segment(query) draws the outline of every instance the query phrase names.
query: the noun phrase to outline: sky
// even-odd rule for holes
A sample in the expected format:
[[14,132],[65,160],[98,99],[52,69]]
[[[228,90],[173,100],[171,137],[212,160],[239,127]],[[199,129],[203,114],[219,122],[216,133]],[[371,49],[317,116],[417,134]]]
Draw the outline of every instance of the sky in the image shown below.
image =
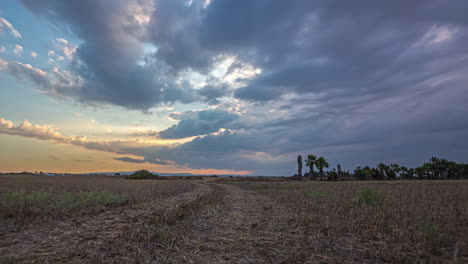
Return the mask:
[[19,0],[0,2],[0,172],[35,171],[81,173],[87,172],[130,171],[141,169],[164,173],[267,175],[287,176],[295,173],[297,156],[311,154],[326,157],[332,167],[340,166],[347,171],[358,166],[374,166],[380,162],[416,167],[433,156],[468,163],[468,2],[464,0],[443,1],[439,0],[366,0],[344,1],[335,0],[297,1],[263,0],[241,1],[216,0]]

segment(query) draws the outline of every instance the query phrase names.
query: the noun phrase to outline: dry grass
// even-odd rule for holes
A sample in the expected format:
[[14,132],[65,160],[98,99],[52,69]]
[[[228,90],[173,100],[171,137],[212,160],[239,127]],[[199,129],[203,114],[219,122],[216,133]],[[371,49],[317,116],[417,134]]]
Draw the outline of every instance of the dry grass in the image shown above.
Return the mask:
[[80,253],[75,260],[84,263],[104,263],[108,262],[129,263],[182,263],[187,262],[186,253],[192,251],[197,245],[193,244],[193,234],[197,228],[195,223],[220,206],[224,202],[223,195],[223,189],[216,186],[210,186],[209,190],[192,200],[182,201],[180,203],[167,206],[164,211],[158,213],[154,213],[147,217],[137,221],[119,237],[107,244],[101,245],[100,250],[80,248]]
[[105,207],[129,204],[132,205],[162,198],[190,191],[194,188],[193,183],[178,181],[129,181],[119,177],[93,176],[30,176],[17,175],[13,176],[0,176],[0,218],[14,218],[20,222],[37,217],[46,218],[55,218],[66,217],[73,213],[89,214],[106,210]]
[[426,260],[441,260],[456,259],[466,250],[468,234],[468,181],[438,181],[426,182],[400,181],[398,182],[304,182],[258,183],[248,182],[239,184],[250,189],[263,193],[295,210],[294,217],[295,224],[305,230],[305,240],[310,239],[313,233],[314,239],[321,238],[324,243],[331,243],[330,248],[338,240],[349,240],[350,246],[355,247],[356,255],[372,255],[388,262],[410,262]]
[[[467,260],[468,214],[468,181],[331,182],[293,181],[289,179],[267,179],[242,181],[234,179],[223,179],[227,184],[213,178],[194,180],[155,180],[131,181],[116,177],[98,177],[94,176],[58,177],[17,176],[13,177],[0,177],[0,201],[16,195],[15,201],[24,201],[23,211],[16,210],[17,206],[0,205],[0,210],[13,210],[11,218],[0,217],[0,262],[45,263],[279,263],[462,263]],[[25,220],[25,224],[16,229],[7,223]],[[71,210],[57,210],[56,202],[70,206]],[[74,208],[76,200],[88,202]],[[122,197],[129,201],[122,206]]]

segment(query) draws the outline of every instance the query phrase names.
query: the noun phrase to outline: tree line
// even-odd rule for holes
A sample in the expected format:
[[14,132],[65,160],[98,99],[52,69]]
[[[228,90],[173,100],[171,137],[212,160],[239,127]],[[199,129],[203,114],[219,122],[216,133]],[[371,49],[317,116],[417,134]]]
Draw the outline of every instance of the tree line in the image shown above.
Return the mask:
[[299,155],[297,159],[298,167],[298,173],[294,175],[294,178],[307,179],[316,179],[333,181],[337,180],[392,180],[402,179],[413,180],[411,179],[428,180],[457,179],[468,179],[468,164],[458,163],[446,159],[442,159],[435,157],[431,157],[429,161],[416,168],[409,168],[393,163],[389,165],[381,162],[375,167],[371,167],[367,166],[363,167],[359,166],[352,172],[342,170],[339,163],[336,168],[328,171],[324,171],[325,168],[329,168],[330,166],[326,158],[308,154],[304,164],[309,168],[309,172],[302,173],[303,165],[302,155]]

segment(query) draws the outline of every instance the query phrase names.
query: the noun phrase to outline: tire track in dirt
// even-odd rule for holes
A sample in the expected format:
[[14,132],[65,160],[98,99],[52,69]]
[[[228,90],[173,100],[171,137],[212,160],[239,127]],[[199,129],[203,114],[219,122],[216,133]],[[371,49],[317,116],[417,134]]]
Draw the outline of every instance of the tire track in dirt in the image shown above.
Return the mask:
[[179,204],[196,199],[206,193],[210,192],[210,187],[204,184],[197,183],[194,191],[173,196],[161,200],[153,201],[126,207],[111,209],[94,216],[89,215],[70,218],[63,221],[53,221],[45,223],[32,224],[22,231],[5,235],[0,246],[0,256],[7,259],[9,258],[17,262],[26,262],[31,263],[31,260],[39,260],[40,263],[58,263],[69,262],[69,256],[74,255],[77,248],[82,248],[87,245],[91,247],[102,244],[111,244],[113,240],[120,236],[136,222],[148,219],[153,219],[155,215],[160,215],[167,211],[174,210]]
[[296,253],[301,250],[301,235],[288,224],[292,220],[289,209],[265,196],[233,185],[215,184],[224,189],[224,203],[217,211],[196,219],[192,224],[194,228],[185,243],[185,247],[181,247],[170,263],[302,263],[305,259]]

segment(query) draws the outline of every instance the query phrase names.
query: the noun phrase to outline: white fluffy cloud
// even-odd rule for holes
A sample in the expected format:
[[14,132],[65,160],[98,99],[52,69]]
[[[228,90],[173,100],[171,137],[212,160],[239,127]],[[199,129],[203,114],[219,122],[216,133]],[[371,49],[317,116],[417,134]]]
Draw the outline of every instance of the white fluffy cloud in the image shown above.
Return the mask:
[[23,53],[23,47],[17,44],[17,46],[16,44],[13,50],[13,53],[18,56],[21,55],[22,51]]
[[[64,60],[65,58],[69,60],[72,60],[75,56],[78,46],[62,38],[57,38],[54,43],[56,50],[57,51],[61,54],[63,54],[63,56],[61,55],[57,55],[57,60]],[[52,51],[53,53],[48,55],[52,56],[57,54],[55,53],[57,52]]]
[[31,54],[32,59],[33,58],[37,58],[38,56],[38,54],[36,52],[32,51]]
[[9,21],[2,17],[0,17],[0,32],[4,30],[5,28],[9,30],[12,35],[16,38],[22,38],[21,34],[15,29]]

